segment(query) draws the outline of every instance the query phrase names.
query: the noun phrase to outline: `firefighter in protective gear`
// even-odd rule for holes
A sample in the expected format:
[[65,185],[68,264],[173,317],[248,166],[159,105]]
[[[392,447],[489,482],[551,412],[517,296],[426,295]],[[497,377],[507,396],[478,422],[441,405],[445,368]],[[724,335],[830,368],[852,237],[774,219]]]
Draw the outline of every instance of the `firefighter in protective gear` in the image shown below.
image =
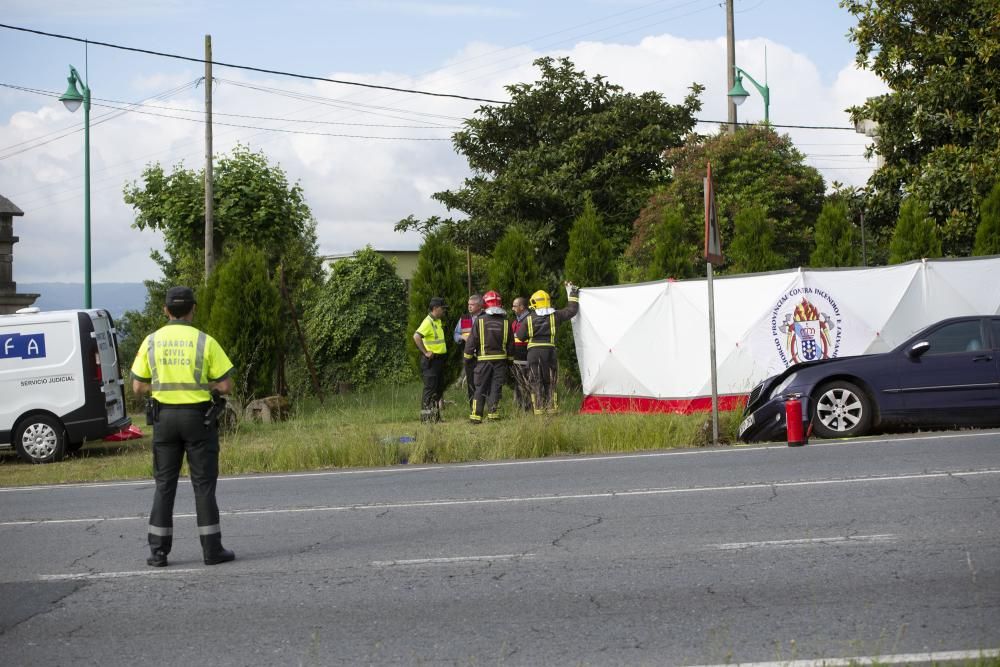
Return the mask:
[[503,308],[500,294],[491,290],[484,295],[485,312],[477,318],[466,344],[466,355],[474,354],[477,359],[474,378],[475,382],[475,391],[470,418],[473,423],[482,423],[485,411],[487,420],[499,419],[498,408],[505,379],[508,360],[513,354],[512,345],[513,341]]
[[532,410],[531,397],[531,391],[528,374],[527,351],[527,340],[517,340],[516,335],[518,330],[527,327],[527,319],[531,314],[528,308],[528,299],[520,296],[514,299],[512,303],[513,318],[511,322],[511,332],[514,339],[513,344],[513,356],[510,368],[514,387],[515,405],[523,411],[528,411]]
[[167,291],[164,311],[170,321],[143,341],[132,366],[133,388],[137,395],[150,392],[154,406],[153,469],[156,484],[148,531],[148,542],[151,553],[146,564],[156,567],[165,567],[172,545],[174,503],[178,479],[183,459],[186,454],[195,498],[198,530],[205,564],[212,565],[232,561],[236,555],[222,546],[219,511],[216,499],[219,448],[217,419],[205,419],[212,406],[212,390],[228,395],[232,388],[231,374],[233,366],[220,345],[211,337],[192,326],[195,304],[193,291],[186,287],[172,287]]
[[533,410],[535,415],[552,414],[558,412],[557,393],[557,379],[558,367],[556,349],[556,339],[557,325],[570,320],[579,312],[579,288],[567,281],[568,304],[565,308],[557,310],[551,307],[551,300],[548,293],[542,290],[536,291],[530,298],[532,312],[525,322],[527,326],[519,328],[516,334],[517,340],[527,340],[527,358]]
[[440,403],[445,389],[446,343],[442,318],[446,309],[445,301],[441,298],[435,297],[429,301],[429,313],[415,332],[413,336],[414,341],[421,354],[420,365],[424,386],[422,395],[421,422],[441,422]]

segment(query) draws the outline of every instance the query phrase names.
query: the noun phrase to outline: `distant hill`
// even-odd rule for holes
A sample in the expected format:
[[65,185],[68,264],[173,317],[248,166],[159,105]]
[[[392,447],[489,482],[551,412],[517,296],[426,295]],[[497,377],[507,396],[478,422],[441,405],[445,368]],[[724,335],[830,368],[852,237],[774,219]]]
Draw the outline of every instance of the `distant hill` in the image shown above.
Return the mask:
[[[114,318],[118,318],[127,310],[141,310],[145,304],[146,292],[144,283],[92,283],[92,303],[95,308],[103,308],[109,311]],[[17,282],[18,293],[37,293],[41,295],[33,305],[43,310],[57,310],[83,308],[83,283],[31,283]]]

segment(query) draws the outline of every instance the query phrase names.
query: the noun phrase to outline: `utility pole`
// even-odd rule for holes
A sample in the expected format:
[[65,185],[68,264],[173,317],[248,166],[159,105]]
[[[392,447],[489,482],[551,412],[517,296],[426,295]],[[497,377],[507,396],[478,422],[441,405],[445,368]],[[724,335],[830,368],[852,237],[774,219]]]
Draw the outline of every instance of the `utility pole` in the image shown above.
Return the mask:
[[205,256],[204,278],[206,285],[215,264],[214,251],[213,193],[213,149],[212,120],[212,90],[213,86],[212,69],[212,52],[211,35],[205,35],[205,76],[204,80],[205,94],[205,170],[204,180],[205,202],[204,252]]
[[[735,81],[735,47],[734,24],[734,0],[726,0],[727,42],[727,92],[733,89]],[[727,94],[728,113],[729,133],[735,133],[737,125],[737,110],[734,102]]]

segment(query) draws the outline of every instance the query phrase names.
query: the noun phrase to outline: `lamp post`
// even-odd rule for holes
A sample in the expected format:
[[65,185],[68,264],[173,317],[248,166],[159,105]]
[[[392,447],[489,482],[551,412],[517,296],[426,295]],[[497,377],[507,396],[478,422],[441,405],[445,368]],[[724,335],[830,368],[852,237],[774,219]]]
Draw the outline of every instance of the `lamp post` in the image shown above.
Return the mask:
[[766,84],[762,86],[757,82],[746,72],[737,66],[734,66],[735,74],[735,82],[732,88],[728,93],[728,96],[735,105],[740,106],[747,98],[750,95],[742,85],[742,77],[746,76],[747,78],[760,93],[764,102],[764,119],[765,123],[769,123],[769,88]]
[[[82,103],[84,110],[84,307],[88,309],[92,307],[91,277],[90,211],[90,119],[91,91],[85,82],[74,67],[70,66],[67,91],[59,98],[71,113],[76,111]],[[82,90],[82,94],[78,86],[78,82]]]

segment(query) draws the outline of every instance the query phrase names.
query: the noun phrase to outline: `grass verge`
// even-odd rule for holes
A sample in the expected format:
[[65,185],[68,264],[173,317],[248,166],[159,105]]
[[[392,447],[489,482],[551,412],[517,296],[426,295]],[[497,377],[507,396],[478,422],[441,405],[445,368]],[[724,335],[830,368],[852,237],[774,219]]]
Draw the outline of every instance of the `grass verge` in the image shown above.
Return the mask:
[[[541,417],[515,412],[509,391],[505,391],[501,421],[476,425],[468,423],[464,387],[449,390],[443,424],[425,425],[418,423],[420,385],[415,383],[329,397],[324,405],[312,400],[301,403],[287,422],[266,424],[244,422],[221,440],[220,470],[223,475],[295,471],[347,467],[373,467],[406,463],[443,463],[483,460],[504,460],[580,454],[616,453],[671,448],[704,446],[712,440],[708,414],[684,415],[653,414],[579,415],[580,394],[561,397],[561,415]],[[119,443],[88,444],[77,454],[56,465],[32,465],[23,463],[11,452],[0,455],[0,486],[7,486],[152,478],[150,427],[139,426],[148,434],[141,439]],[[724,412],[720,414],[720,441],[733,443],[740,413]],[[142,425],[141,415],[133,416]]]

